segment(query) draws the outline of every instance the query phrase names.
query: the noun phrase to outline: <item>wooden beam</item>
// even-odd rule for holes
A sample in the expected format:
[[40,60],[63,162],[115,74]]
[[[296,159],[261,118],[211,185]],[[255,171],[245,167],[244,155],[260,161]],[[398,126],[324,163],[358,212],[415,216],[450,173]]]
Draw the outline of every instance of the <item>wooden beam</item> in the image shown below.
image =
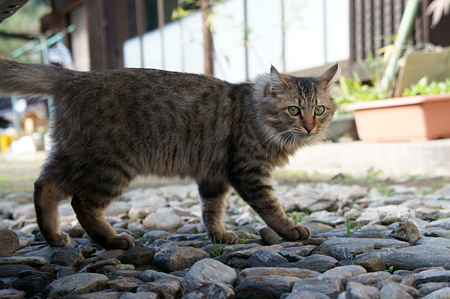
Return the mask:
[[205,74],[210,75],[214,75],[214,56],[213,39],[209,24],[208,23],[208,15],[212,9],[211,0],[201,0],[201,10],[203,18],[203,26],[204,48],[204,54]]

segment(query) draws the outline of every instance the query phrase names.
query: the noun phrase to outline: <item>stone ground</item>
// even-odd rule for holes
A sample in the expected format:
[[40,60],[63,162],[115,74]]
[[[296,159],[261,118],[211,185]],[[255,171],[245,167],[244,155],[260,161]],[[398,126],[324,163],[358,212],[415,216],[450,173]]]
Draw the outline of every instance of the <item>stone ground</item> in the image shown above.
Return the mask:
[[2,162],[0,158],[0,298],[231,298],[450,298],[450,178],[420,176],[391,179],[375,173],[369,173],[368,177],[356,179],[343,174],[328,177],[302,178],[291,176],[277,179],[276,191],[287,214],[294,222],[308,226],[315,235],[310,240],[299,242],[286,242],[265,226],[254,212],[233,192],[229,193],[226,225],[240,235],[241,245],[212,244],[207,238],[200,217],[200,208],[196,186],[188,181],[154,180],[138,180],[125,195],[108,208],[105,214],[118,233],[123,232],[131,234],[137,241],[137,246],[129,250],[104,250],[90,241],[79,225],[68,201],[60,204],[62,227],[72,237],[72,245],[62,248],[51,248],[47,246],[37,228],[31,194],[32,182],[39,171],[40,161],[26,161],[22,163]]

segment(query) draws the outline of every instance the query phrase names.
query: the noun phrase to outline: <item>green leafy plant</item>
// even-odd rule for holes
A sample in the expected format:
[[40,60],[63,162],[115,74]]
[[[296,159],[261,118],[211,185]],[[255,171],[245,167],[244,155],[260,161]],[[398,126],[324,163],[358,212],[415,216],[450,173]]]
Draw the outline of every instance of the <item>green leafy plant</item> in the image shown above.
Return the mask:
[[[23,33],[32,36],[37,36],[39,33],[39,29],[40,19],[51,11],[50,7],[47,4],[47,0],[30,0],[27,4],[22,7],[18,12],[1,24],[1,31],[8,33]],[[11,52],[25,45],[29,41],[20,38],[0,37],[0,57],[11,58]],[[19,61],[36,63],[41,61],[41,55],[24,55],[16,59]]]
[[450,78],[448,78],[444,81],[439,82],[434,80],[429,83],[429,77],[425,76],[420,79],[417,83],[412,85],[408,88],[405,89],[402,95],[403,96],[425,95],[440,94],[450,93]]
[[372,101],[391,97],[390,93],[383,92],[380,84],[384,68],[381,60],[377,59],[372,55],[365,61],[357,60],[366,75],[370,80],[370,84],[364,84],[357,71],[352,72],[353,78],[341,76],[339,80],[339,86],[335,87],[336,94],[335,99],[340,108],[339,107],[338,113],[345,113],[347,104],[364,101]]
[[385,271],[388,272],[391,274],[393,274],[394,270],[394,266],[391,266]]

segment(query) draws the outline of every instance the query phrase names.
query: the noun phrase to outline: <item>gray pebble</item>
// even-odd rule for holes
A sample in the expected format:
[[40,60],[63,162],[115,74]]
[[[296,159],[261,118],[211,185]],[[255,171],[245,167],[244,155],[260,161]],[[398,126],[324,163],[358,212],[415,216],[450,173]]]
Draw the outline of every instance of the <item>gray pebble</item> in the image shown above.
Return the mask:
[[45,293],[50,297],[61,297],[69,294],[73,295],[82,294],[93,292],[104,289],[109,280],[106,276],[100,274],[86,273],[82,273],[80,274],[76,274],[64,277],[53,282],[48,285],[45,289]]
[[315,271],[322,273],[332,268],[340,266],[339,262],[335,259],[329,256],[316,254],[306,257],[298,262],[278,265],[281,267],[296,267],[310,270]]
[[312,292],[322,293],[332,298],[335,298],[344,290],[341,282],[338,277],[324,276],[320,276],[316,277],[305,278],[300,280],[295,283],[293,287],[292,292],[294,294],[305,291]]
[[251,255],[251,256],[247,261],[247,267],[275,267],[281,264],[289,262],[288,261],[288,260],[277,253],[269,250],[259,250],[255,252]]
[[195,263],[189,270],[184,277],[183,281],[190,280],[210,281],[224,283],[228,284],[233,285],[236,279],[236,273],[233,268],[232,268],[212,259],[204,259]]
[[163,252],[157,253],[155,256],[153,264],[160,269],[166,272],[170,272],[187,268],[191,267],[194,263],[202,259],[209,257],[208,253],[200,249],[187,247],[174,247],[176,248],[171,248]]

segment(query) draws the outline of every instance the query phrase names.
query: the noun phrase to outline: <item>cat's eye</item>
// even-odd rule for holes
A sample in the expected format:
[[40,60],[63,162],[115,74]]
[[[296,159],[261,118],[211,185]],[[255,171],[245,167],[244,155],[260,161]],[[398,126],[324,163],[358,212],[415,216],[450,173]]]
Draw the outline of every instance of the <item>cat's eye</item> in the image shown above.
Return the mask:
[[325,110],[325,107],[323,106],[317,106],[314,111],[314,114],[319,116],[323,114]]
[[288,111],[292,116],[296,116],[300,114],[300,109],[298,107],[294,106],[290,106],[288,107]]

